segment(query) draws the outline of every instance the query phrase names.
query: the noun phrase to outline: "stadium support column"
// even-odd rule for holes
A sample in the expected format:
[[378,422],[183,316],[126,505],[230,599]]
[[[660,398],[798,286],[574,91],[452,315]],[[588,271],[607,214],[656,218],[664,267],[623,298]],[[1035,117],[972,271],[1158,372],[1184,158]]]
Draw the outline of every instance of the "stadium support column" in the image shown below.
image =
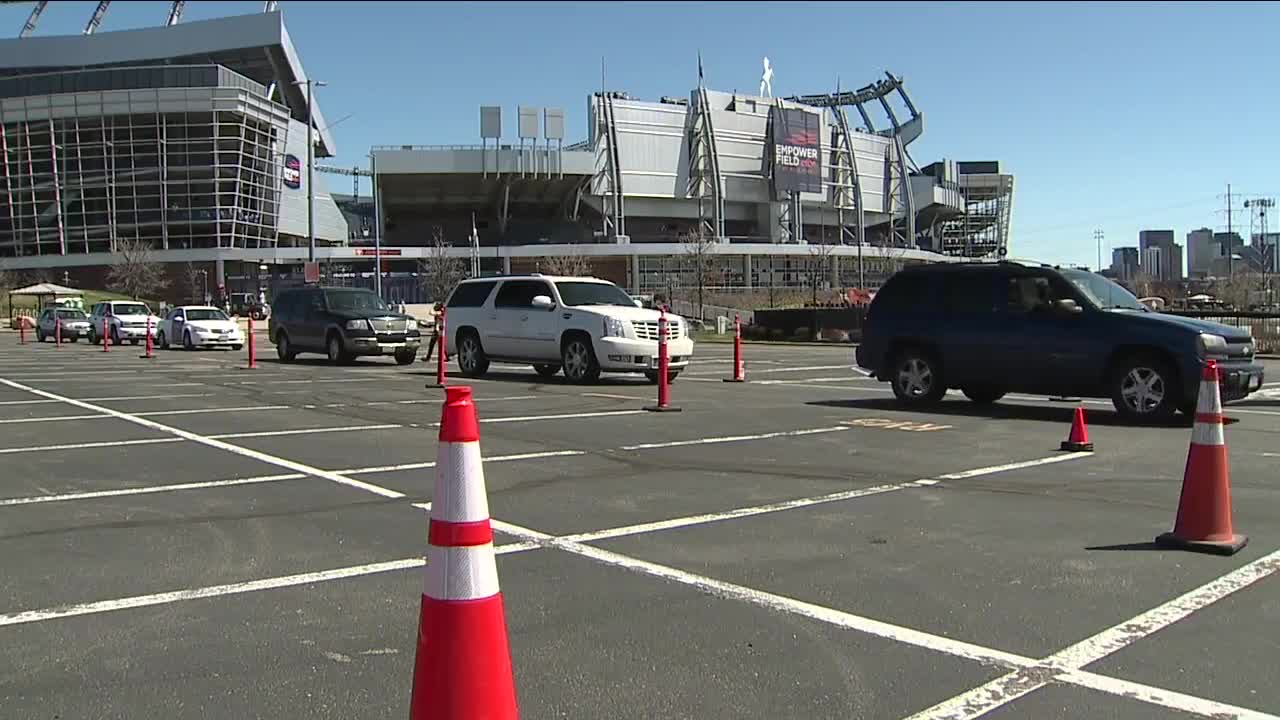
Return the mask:
[[382,298],[382,287],[381,234],[379,230],[381,203],[381,190],[378,183],[376,168],[376,157],[370,152],[371,180],[375,216],[373,232],[374,236],[375,250],[374,271],[375,293]]
[[752,255],[744,253],[743,258],[743,287],[750,290],[753,286],[752,273]]
[[631,284],[630,282],[632,295],[639,295],[641,286],[641,271],[640,258],[638,248],[631,254]]
[[314,263],[316,242],[314,222],[314,141],[312,96],[313,92],[313,82],[308,79],[307,85],[307,209],[309,246],[308,261]]

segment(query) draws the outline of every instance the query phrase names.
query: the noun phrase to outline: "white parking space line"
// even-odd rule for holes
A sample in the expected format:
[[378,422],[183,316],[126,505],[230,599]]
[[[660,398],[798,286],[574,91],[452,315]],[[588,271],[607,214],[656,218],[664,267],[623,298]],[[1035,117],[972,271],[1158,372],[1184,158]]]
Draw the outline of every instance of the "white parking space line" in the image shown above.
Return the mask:
[[0,384],[47,398],[57,400],[87,410],[106,413],[120,419],[174,436],[175,440],[161,439],[152,442],[187,440],[277,466],[294,472],[298,472],[350,486],[390,498],[405,497],[401,493],[265,453],[224,442],[218,439],[204,436],[162,424],[156,421],[41,390],[0,377]]
[[[147,417],[208,414],[231,412],[248,412],[290,409],[288,405],[266,405],[264,406],[250,406],[219,408],[203,408],[180,410],[154,411],[134,413],[140,417]],[[33,418],[6,419],[0,420],[0,424],[17,424],[62,421],[71,421],[109,419],[114,419],[110,416],[102,413],[92,415],[69,415]]]
[[270,431],[232,433],[201,436],[207,439],[216,440],[275,437],[315,434],[368,431],[403,428],[407,426],[397,424],[369,424],[361,425]]
[[[17,612],[0,615],[0,627],[33,623],[70,617],[88,615],[216,597],[298,586],[423,567],[426,561],[422,558],[416,557],[392,561],[339,568],[331,570],[198,588],[63,606],[42,610]],[[495,546],[495,554],[502,555],[538,549],[540,545],[531,541]]]
[[633,401],[642,401],[648,399],[648,396],[639,396],[625,395],[606,393],[584,392],[580,394],[585,397],[595,397],[613,399],[619,399]]
[[[647,412],[642,409],[635,410],[602,411],[529,416],[505,417],[493,417],[480,419],[480,423],[498,423],[521,422],[566,419],[589,418],[610,417],[643,414]],[[438,427],[439,423],[432,423],[431,427]]]
[[146,439],[108,441],[38,446],[31,446],[0,449],[0,454],[14,454],[48,452],[81,449],[171,443],[183,442],[183,438],[154,438]]
[[539,543],[608,565],[682,584],[714,596],[745,602],[779,612],[805,617],[833,625],[975,661],[1013,668],[1029,667],[1035,662],[1028,658],[874,620],[795,599],[718,580],[542,533],[498,520],[492,520],[493,529],[526,541]]
[[1054,676],[1059,681],[1122,697],[1136,699],[1166,708],[1217,720],[1280,720],[1278,716],[1220,702],[1115,678],[1077,670]]
[[[810,366],[771,368],[754,371],[757,373],[781,373],[800,372],[824,370],[851,370],[854,368],[849,365],[824,365],[822,366]],[[713,373],[690,372],[685,374],[696,377],[706,376]],[[748,360],[746,362],[749,368],[752,363]]]
[[[585,456],[586,451],[576,450],[559,450],[507,455],[502,455],[484,458],[484,463],[540,459],[559,457]],[[333,471],[343,475],[360,474],[371,474],[432,468],[436,466],[436,462],[429,461],[396,465],[355,468]]]
[[1092,455],[1092,452],[1073,452],[1031,460],[1000,465],[938,476],[936,480],[960,480],[968,478],[1026,468],[1058,463]]
[[114,490],[71,493],[56,495],[33,496],[7,499],[0,499],[0,507],[78,500],[96,499],[160,493],[267,483],[306,478],[302,473],[285,474],[167,485],[138,487]]
[[7,419],[0,419],[0,424],[16,424],[39,423],[61,421],[71,421],[101,419],[110,419],[109,416],[97,414],[88,414],[84,415],[70,415],[43,417]]
[[697,439],[655,443],[640,444],[620,447],[621,450],[629,451],[676,447],[694,445],[701,445],[748,441],[781,437],[789,437],[818,434],[851,430],[853,428],[846,426],[831,426],[801,430],[783,431],[750,435],[714,437]]
[[[967,720],[979,717],[1047,685],[1045,669],[1063,671],[1059,678],[1070,681],[1070,671],[1077,671],[1167,627],[1228,596],[1280,571],[1280,551],[1276,551],[1222,576],[1215,580],[1043,659],[1031,673],[1010,673],[911,716],[908,720]],[[1124,691],[1122,684],[1105,682],[1090,685],[1105,692]]]

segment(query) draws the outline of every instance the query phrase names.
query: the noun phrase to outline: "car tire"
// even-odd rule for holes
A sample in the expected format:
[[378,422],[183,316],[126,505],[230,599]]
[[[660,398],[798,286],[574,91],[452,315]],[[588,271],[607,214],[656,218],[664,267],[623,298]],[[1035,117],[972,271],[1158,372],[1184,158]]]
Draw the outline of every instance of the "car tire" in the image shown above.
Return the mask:
[[401,350],[397,350],[394,356],[395,360],[398,365],[409,365],[415,361],[417,354],[416,350],[411,351]]
[[141,340],[135,339],[130,339],[130,344],[134,346],[135,346],[139,345],[140,341]]
[[78,338],[76,337],[72,337],[67,340],[67,342],[73,343],[77,342]]
[[937,403],[946,394],[946,385],[941,370],[940,364],[933,354],[921,349],[907,348],[896,353],[890,367],[890,381],[893,392],[900,402],[911,405],[923,405]]
[[184,332],[183,337],[183,346],[185,350],[189,351],[193,351],[196,349],[194,344],[191,338],[190,332]]
[[[657,384],[660,378],[660,374],[656,371],[645,371],[644,374],[649,383],[653,384]],[[679,374],[679,371],[675,371],[669,370],[667,374],[667,380],[668,384],[673,383]]]
[[287,334],[282,331],[276,337],[275,343],[278,359],[284,362],[291,362],[295,360],[297,356],[297,352],[293,350]]
[[[474,331],[467,330],[458,335],[456,356],[460,373],[465,377],[476,378],[483,376],[488,370],[490,363],[479,338]],[[444,351],[442,346],[439,351]]]
[[326,341],[326,355],[331,365],[343,365],[349,363],[352,358],[342,347],[342,337],[337,333],[333,332],[328,337]]
[[243,347],[243,345],[237,344],[231,346],[232,351],[240,351]]
[[548,379],[552,378],[561,371],[561,365],[541,364],[535,364],[534,368],[537,374],[544,379]]
[[962,389],[963,394],[971,401],[980,405],[989,405],[994,403],[1001,399],[1007,392],[999,388],[983,387],[967,387]]
[[89,343],[94,345],[98,344],[99,340],[96,333],[96,330],[91,327],[88,333],[87,338]]
[[158,333],[157,340],[157,344],[160,349],[167,350],[169,349],[169,345],[168,340],[164,331],[163,330]]
[[38,343],[46,343],[46,336],[42,330],[37,329],[37,339]]
[[117,327],[113,326],[110,329],[110,341],[113,346],[119,346],[122,344],[119,335],[119,331]]
[[1147,355],[1137,355],[1125,358],[1116,364],[1110,378],[1111,399],[1118,414],[1128,421],[1164,423],[1169,421],[1183,402],[1177,373],[1169,363],[1160,358]]
[[566,379],[575,384],[588,384],[597,381],[601,373],[601,369],[594,352],[591,341],[582,335],[572,335],[562,343],[562,365]]

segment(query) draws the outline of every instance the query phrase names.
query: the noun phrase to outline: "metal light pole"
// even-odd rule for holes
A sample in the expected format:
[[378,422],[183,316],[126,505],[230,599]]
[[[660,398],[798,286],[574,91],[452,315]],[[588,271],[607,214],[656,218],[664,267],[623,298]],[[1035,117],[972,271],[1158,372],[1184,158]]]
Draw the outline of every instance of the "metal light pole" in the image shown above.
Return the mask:
[[375,290],[378,296],[382,298],[381,257],[381,241],[380,224],[381,216],[380,191],[376,171],[376,159],[372,152],[369,154],[371,171],[371,187],[374,203],[374,225],[373,230],[375,250],[374,270]]
[[307,183],[308,231],[309,245],[308,262],[315,263],[316,239],[314,221],[314,150],[315,132],[313,120],[313,86],[326,86],[327,82],[308,79],[295,81],[293,85],[306,85],[307,123]]

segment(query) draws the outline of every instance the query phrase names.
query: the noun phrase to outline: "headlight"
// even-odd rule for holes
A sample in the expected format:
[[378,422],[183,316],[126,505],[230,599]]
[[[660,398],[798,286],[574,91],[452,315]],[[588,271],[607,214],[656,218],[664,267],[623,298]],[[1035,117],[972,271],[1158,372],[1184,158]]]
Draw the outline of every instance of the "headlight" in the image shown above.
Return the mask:
[[629,323],[622,319],[610,317],[604,317],[604,337],[628,337]]
[[1225,338],[1219,335],[1205,333],[1198,336],[1198,352],[1202,357],[1211,358],[1223,358],[1227,356],[1228,348]]
[[354,320],[349,320],[344,327],[349,330],[372,330],[372,327],[368,320],[364,319],[358,319]]

